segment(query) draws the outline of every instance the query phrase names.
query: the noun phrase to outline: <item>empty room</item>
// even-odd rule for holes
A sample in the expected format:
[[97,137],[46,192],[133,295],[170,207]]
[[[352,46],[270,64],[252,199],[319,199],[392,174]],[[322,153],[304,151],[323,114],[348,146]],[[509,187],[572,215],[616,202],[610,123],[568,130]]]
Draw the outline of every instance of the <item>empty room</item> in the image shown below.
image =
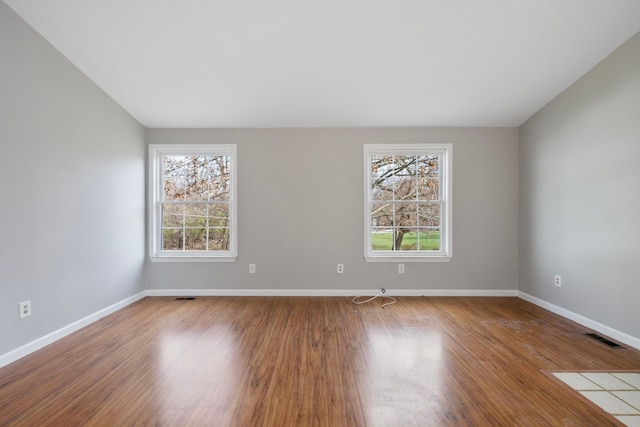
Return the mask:
[[640,3],[636,0],[505,0],[243,1],[161,0],[157,1],[3,0],[0,4],[0,224],[0,426],[640,426]]

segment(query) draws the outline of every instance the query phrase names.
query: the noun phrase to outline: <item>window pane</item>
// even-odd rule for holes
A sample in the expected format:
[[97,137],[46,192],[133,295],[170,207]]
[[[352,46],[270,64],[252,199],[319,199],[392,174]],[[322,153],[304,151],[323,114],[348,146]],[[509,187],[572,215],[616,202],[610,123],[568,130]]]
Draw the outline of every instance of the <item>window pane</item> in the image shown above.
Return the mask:
[[185,156],[175,155],[163,155],[163,161],[164,179],[176,179],[184,177],[185,173],[185,164],[186,160]]
[[184,205],[168,204],[162,204],[162,227],[182,227],[184,219],[183,215],[184,211]]
[[163,239],[162,240],[162,250],[182,250],[183,246],[183,229],[163,229],[162,232]]
[[185,196],[185,191],[184,182],[173,179],[164,181],[163,198],[164,201],[184,200]]
[[416,230],[406,229],[398,229],[396,232],[396,250],[410,251],[414,251],[418,250],[418,234]]
[[373,190],[372,191],[371,196],[372,200],[378,200],[382,201],[385,200],[393,200],[393,189],[391,186],[383,188],[380,184],[378,187]]
[[415,228],[418,224],[418,220],[417,205],[413,204],[395,204],[395,221],[394,225],[398,227],[411,227]]
[[227,205],[212,204],[208,206],[209,223],[209,227],[229,227],[229,206]]
[[196,201],[219,200],[230,200],[231,156],[196,155],[186,156],[168,155],[163,157],[164,163],[164,200],[185,200]]
[[431,155],[429,156],[419,156],[418,161],[418,174],[421,178],[425,177],[434,178],[438,178],[440,175],[440,171],[439,166],[440,160],[438,156]]
[[209,250],[221,250],[225,251],[229,250],[230,246],[230,234],[228,228],[210,228],[208,240]]
[[413,177],[406,177],[396,177],[393,187],[393,194],[394,200],[399,201],[415,200],[416,194],[417,180]]
[[199,185],[203,181],[199,179],[199,172],[201,168],[199,165],[199,156],[185,156],[185,164],[182,177],[185,183],[185,199],[190,201],[193,200],[199,200],[198,195],[200,191]]
[[416,156],[412,156],[394,155],[393,161],[394,175],[399,179],[415,176],[416,172]]
[[[168,227],[163,230],[163,250],[179,250],[194,251],[229,250],[229,206],[214,204],[163,204],[163,228]],[[211,236],[207,239],[207,225]],[[210,244],[207,249],[207,240]],[[183,246],[183,235],[184,237],[184,249]]]
[[189,164],[188,175],[186,178],[187,185],[186,192],[186,200],[191,201],[207,201],[209,198],[209,185],[208,177],[209,173],[205,156],[192,156]]
[[381,155],[371,155],[371,172],[372,182],[384,179],[392,174],[388,172],[394,170],[391,166],[393,162],[393,156]]
[[385,227],[393,225],[393,204],[389,203],[373,203],[371,211],[371,225],[374,227]]
[[410,200],[415,199],[416,185],[416,163],[417,159],[416,156],[400,156],[396,155],[393,162],[394,172],[393,184],[394,200]]
[[202,155],[185,156],[185,163],[183,179],[184,179],[186,188],[186,200],[193,201],[208,200],[208,166],[207,157]]
[[192,251],[206,251],[206,228],[186,228],[185,231],[185,250]]
[[393,200],[393,175],[394,171],[393,160],[393,156],[381,156],[373,155],[371,158],[371,178],[372,200]]
[[440,233],[439,229],[419,229],[419,250],[440,251]]
[[163,192],[164,200],[185,200],[186,182],[185,178],[186,174],[186,160],[185,156],[168,156],[163,156],[163,169],[164,173],[163,180]]
[[229,200],[230,194],[231,160],[229,156],[211,156],[209,159],[209,180],[210,184],[209,191],[209,200]]
[[440,200],[439,189],[439,180],[435,179],[425,178],[421,178],[418,183],[418,200]]
[[185,204],[185,227],[206,227],[207,223],[207,204]]
[[422,227],[426,226],[437,227],[441,225],[440,221],[441,217],[441,205],[437,204],[417,204],[418,210],[418,225],[422,226]]
[[393,234],[392,230],[388,229],[373,229],[371,235],[371,251],[389,251],[393,250]]
[[202,155],[187,157],[187,163],[185,167],[186,196],[187,200],[199,201],[218,200],[229,200],[230,196],[230,174],[231,162],[229,156],[222,156]]

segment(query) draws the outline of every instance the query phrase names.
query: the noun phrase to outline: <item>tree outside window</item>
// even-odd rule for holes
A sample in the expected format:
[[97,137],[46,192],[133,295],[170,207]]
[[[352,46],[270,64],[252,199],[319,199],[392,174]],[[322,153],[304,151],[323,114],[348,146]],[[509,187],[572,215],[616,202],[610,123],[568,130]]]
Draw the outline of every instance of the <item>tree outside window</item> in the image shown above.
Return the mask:
[[421,144],[408,146],[380,145],[365,145],[366,195],[366,244],[365,255],[368,260],[380,260],[384,258],[412,257],[413,258],[447,260],[451,253],[450,242],[450,191],[448,175],[451,146]]
[[154,199],[152,208],[151,247],[153,256],[157,258],[206,258],[210,259],[235,256],[235,198],[234,194],[235,154],[235,146],[159,146],[155,145],[150,147],[150,158],[152,158],[152,195]]

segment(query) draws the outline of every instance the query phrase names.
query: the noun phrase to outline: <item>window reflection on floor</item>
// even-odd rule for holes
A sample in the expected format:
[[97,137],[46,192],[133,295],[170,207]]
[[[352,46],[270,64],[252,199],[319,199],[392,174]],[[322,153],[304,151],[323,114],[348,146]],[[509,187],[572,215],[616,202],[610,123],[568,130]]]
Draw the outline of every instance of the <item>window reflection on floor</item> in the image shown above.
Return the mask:
[[367,396],[366,411],[367,425],[377,425],[377,420],[388,420],[394,417],[402,426],[402,408],[406,409],[405,414],[414,414],[419,408],[423,408],[426,416],[439,412],[432,407],[446,404],[446,391],[441,376],[443,372],[442,361],[442,348],[440,335],[429,328],[421,327],[402,327],[393,329],[369,329],[367,333],[369,340],[365,343],[366,365],[361,377],[361,391],[363,396]]
[[214,325],[201,333],[178,331],[169,333],[163,336],[160,341],[159,357],[160,361],[157,371],[157,380],[155,390],[156,403],[164,413],[169,415],[182,412],[191,413],[197,409],[202,410],[208,406],[215,407],[230,405],[233,392],[238,386],[238,376],[236,360],[237,354],[236,338],[231,329],[224,325]]

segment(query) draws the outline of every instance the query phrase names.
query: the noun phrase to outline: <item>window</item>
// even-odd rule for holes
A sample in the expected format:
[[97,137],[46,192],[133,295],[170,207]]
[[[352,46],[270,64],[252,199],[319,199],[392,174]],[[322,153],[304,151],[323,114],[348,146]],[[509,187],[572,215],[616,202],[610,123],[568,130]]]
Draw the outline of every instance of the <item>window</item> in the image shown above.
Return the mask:
[[410,145],[364,145],[365,195],[365,257],[367,261],[449,261],[452,255],[451,240],[451,166],[452,148],[450,144],[414,144]]
[[149,152],[149,244],[150,256],[153,261],[234,261],[237,254],[236,205],[236,178],[237,166],[235,145],[149,145]]

